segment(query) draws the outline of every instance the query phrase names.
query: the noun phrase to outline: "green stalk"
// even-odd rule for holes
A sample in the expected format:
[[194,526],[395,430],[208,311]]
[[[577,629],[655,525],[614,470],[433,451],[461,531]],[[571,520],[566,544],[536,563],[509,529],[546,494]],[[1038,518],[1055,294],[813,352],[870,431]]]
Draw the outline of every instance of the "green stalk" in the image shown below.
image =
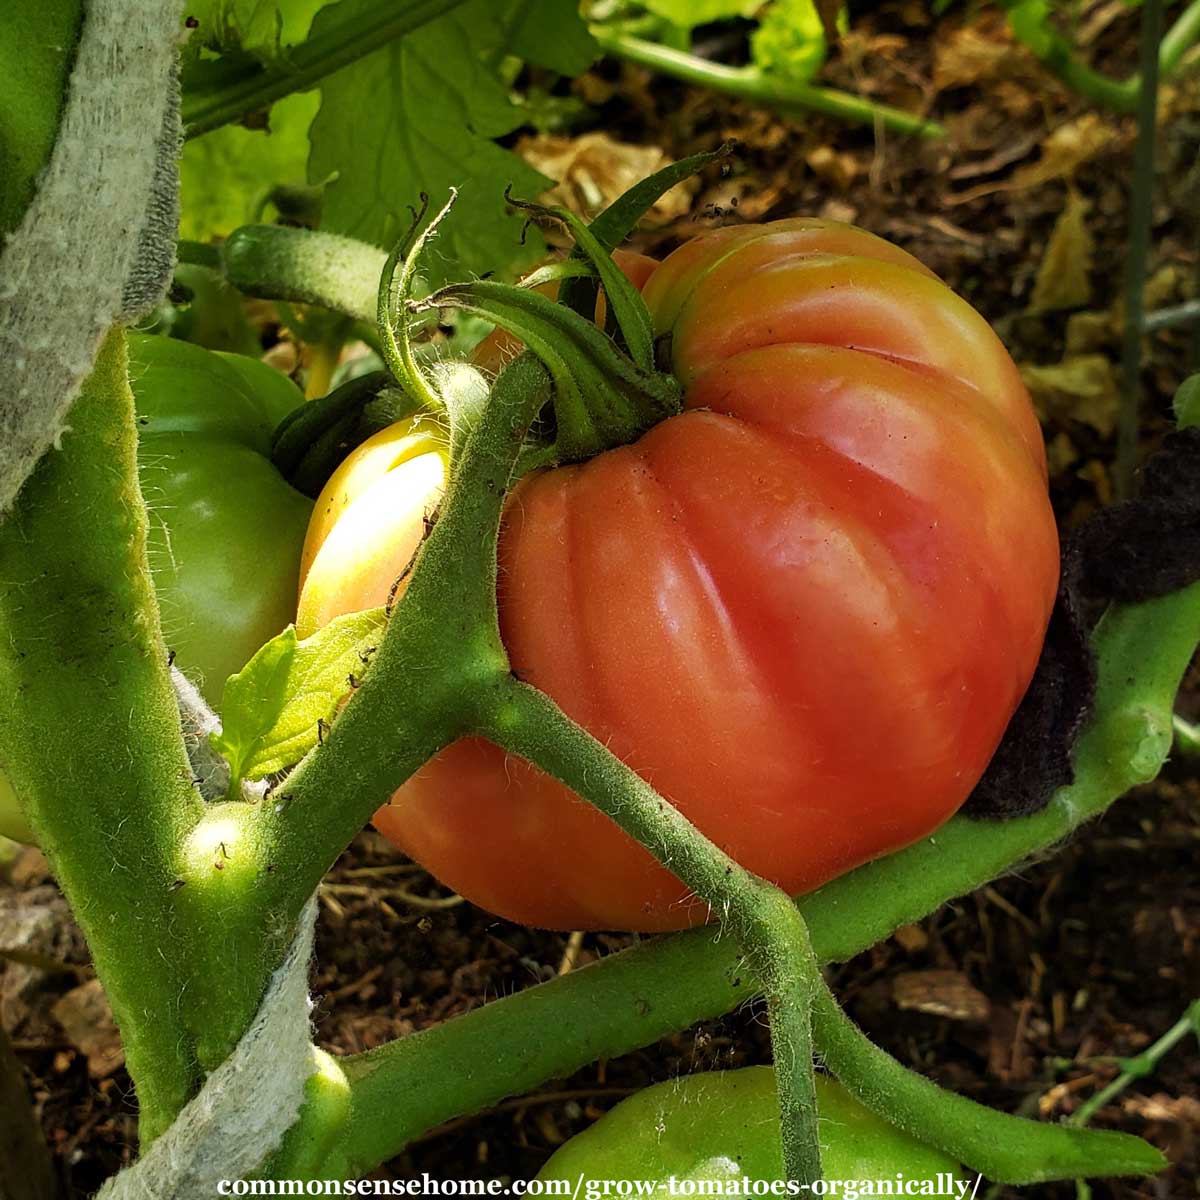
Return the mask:
[[1020,1185],[1093,1176],[1154,1174],[1168,1164],[1162,1154],[1143,1140],[1129,1134],[1090,1131],[1008,1115],[947,1092],[919,1074],[910,1071],[864,1035],[844,1013],[823,983],[814,999],[813,1017],[819,1048],[826,1065],[859,1100],[890,1123],[935,1146],[994,1182]]
[[1160,78],[1166,79],[1174,74],[1186,53],[1200,37],[1200,0],[1192,0],[1160,41],[1158,55],[1158,69]]
[[[417,1034],[342,1061],[352,1084],[352,1109],[343,1140],[325,1167],[323,1178],[358,1176],[374,1168],[431,1127],[579,1070],[591,1062],[628,1053],[697,1022],[731,1011],[754,996],[756,985],[735,942],[703,929],[647,941],[559,979],[531,988]],[[1044,812],[1006,822],[982,822],[958,816],[923,841],[837,879],[798,901],[820,963],[845,961],[954,898],[970,892],[1057,844],[1132,787],[1155,777],[1171,745],[1172,706],[1181,679],[1200,640],[1200,584],[1142,605],[1116,607],[1103,619],[1094,639],[1101,674],[1095,716],[1079,745],[1075,784],[1058,792]],[[554,1030],[554,1037],[530,1037],[530,1030]]]
[[934,121],[833,89],[819,87],[769,75],[753,67],[731,67],[653,42],[627,36],[600,25],[592,25],[591,32],[606,53],[685,82],[788,111],[807,110],[855,123],[873,125],[878,122],[885,128],[901,133],[933,138],[944,136],[944,128]]
[[[380,279],[389,255],[377,247],[348,237],[284,226],[250,225],[236,229],[219,249],[223,269],[230,283],[246,294],[262,298],[315,305],[375,324]],[[194,260],[197,252],[188,250]]]
[[210,931],[209,958],[197,970],[187,999],[201,1063],[208,1067],[224,1059],[256,1010],[266,978],[285,952],[300,911],[338,855],[382,803],[431,756],[470,729],[469,694],[510,677],[496,617],[496,542],[503,502],[526,430],[548,397],[548,378],[538,362],[523,355],[508,367],[496,383],[484,417],[456,464],[443,506],[362,681],[322,742],[264,804],[229,803],[210,807],[191,835],[181,874],[189,884],[179,892],[197,922]]
[[161,1132],[188,1098],[195,1079],[195,1065],[178,1011],[191,943],[179,921],[174,892],[176,847],[204,807],[192,785],[146,554],[146,518],[137,478],[135,424],[123,333],[110,333],[71,413],[61,449],[45,455],[0,529],[0,691],[0,758],[87,939],[117,1021],[137,1091],[143,1142]]
[[767,1001],[779,1093],[785,1169],[789,1180],[808,1185],[822,1178],[812,1054],[811,1002],[820,977],[804,919],[785,893],[743,868],[700,832],[679,811],[589,733],[574,722],[547,695],[510,678],[483,707],[476,732],[559,779],[613,821],[704,900],[736,942]]
[[239,61],[208,86],[189,87],[187,78],[181,111],[186,136],[192,138],[242,119],[248,113],[261,110],[288,95],[314,88],[321,80],[458,7],[465,0],[412,0],[401,6],[392,0],[382,0],[373,7],[357,11],[337,26],[290,49],[281,65],[265,66],[259,63]]
[[1125,1091],[1131,1083],[1152,1073],[1162,1059],[1181,1041],[1190,1034],[1200,1038],[1200,999],[1192,1003],[1175,1025],[1142,1053],[1125,1061],[1123,1069],[1114,1080],[1082,1104],[1070,1119],[1072,1125],[1080,1126],[1086,1125],[1096,1113]]
[[1144,323],[1144,288],[1150,254],[1158,84],[1158,52],[1162,21],[1162,0],[1145,0],[1142,7],[1140,49],[1141,82],[1137,100],[1138,132],[1133,165],[1130,223],[1124,287],[1125,305],[1122,356],[1122,403],[1118,415],[1116,473],[1116,488],[1119,498],[1127,498],[1134,493],[1140,423],[1141,371],[1141,351]]

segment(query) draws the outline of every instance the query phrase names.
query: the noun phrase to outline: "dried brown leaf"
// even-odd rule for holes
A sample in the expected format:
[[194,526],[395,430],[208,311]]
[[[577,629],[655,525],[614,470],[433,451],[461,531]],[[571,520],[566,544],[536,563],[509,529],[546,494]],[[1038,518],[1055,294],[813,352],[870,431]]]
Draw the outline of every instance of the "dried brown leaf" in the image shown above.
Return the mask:
[[1065,206],[1056,221],[1038,269],[1030,311],[1040,313],[1085,307],[1092,299],[1090,275],[1095,242],[1086,221],[1090,205],[1073,186],[1068,191]]
[[110,1075],[124,1063],[124,1052],[108,1001],[100,981],[93,979],[66,993],[54,1005],[52,1011],[70,1041],[87,1058],[89,1074],[96,1080]]
[[986,1021],[990,1011],[990,1003],[987,997],[972,985],[965,974],[953,970],[930,969],[899,973],[893,981],[893,999],[898,1007],[978,1024]]
[[[620,142],[599,131],[573,138],[544,134],[522,138],[517,150],[531,166],[559,182],[547,195],[547,203],[561,205],[582,216],[591,218],[636,183],[667,164],[669,158],[661,148]],[[649,214],[654,223],[664,223],[688,213],[695,186],[694,181],[686,181],[669,190],[655,205]]]

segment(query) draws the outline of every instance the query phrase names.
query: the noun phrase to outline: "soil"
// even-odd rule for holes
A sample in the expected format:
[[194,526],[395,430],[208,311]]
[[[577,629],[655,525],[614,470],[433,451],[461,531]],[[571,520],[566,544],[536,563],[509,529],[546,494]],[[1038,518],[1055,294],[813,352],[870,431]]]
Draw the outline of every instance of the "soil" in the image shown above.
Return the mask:
[[[673,159],[737,138],[741,147],[730,175],[708,180],[682,215],[640,241],[658,253],[708,221],[816,213],[860,223],[916,252],[997,326],[1019,364],[1069,368],[1054,388],[1034,389],[1045,418],[1056,509],[1067,526],[1113,497],[1113,408],[1120,329],[1113,321],[1126,253],[1133,121],[1102,115],[1060,87],[1007,38],[995,13],[956,6],[936,20],[924,4],[904,1],[857,12],[822,81],[909,108],[922,106],[952,129],[946,141],[928,143],[813,117],[790,123],[761,108],[606,64],[574,86],[594,107],[594,126],[625,142],[659,146]],[[1181,759],[1050,857],[955,903],[829,973],[851,1016],[898,1058],[958,1092],[1006,1110],[1060,1120],[1117,1074],[1115,1059],[1139,1053],[1169,1029],[1200,994],[1200,767]],[[368,831],[342,856],[323,899],[314,990],[318,1041],[339,1053],[358,1051],[444,1020],[558,973],[568,949],[567,936],[512,926],[466,904],[429,908],[408,899],[441,895],[435,883]],[[632,1089],[688,1071],[768,1061],[763,1014],[753,1006],[428,1133],[378,1173],[381,1177],[531,1177],[552,1150]],[[34,857],[25,857],[0,902],[52,911],[56,924],[41,952],[68,969],[38,979],[31,999],[4,1013],[49,1141],[69,1189],[86,1195],[131,1156],[134,1104],[123,1070],[89,1077],[89,1058],[48,1010],[55,999],[88,978],[85,950]],[[1189,1037],[1097,1115],[1093,1124],[1143,1135],[1166,1152],[1173,1165],[1155,1180],[1092,1184],[1096,1198],[1200,1196],[1200,1055]],[[1194,74],[1165,95],[1154,228],[1153,305],[1176,303],[1195,290],[1200,91]],[[1085,225],[1093,243],[1088,296],[1068,310],[1030,313],[1039,266],[1072,189],[1088,203]],[[1186,371],[1191,337],[1178,330],[1148,340],[1143,374],[1145,451],[1167,426],[1170,396]],[[1092,64],[1123,77],[1134,68],[1136,10],[1100,2],[1083,7]],[[588,934],[577,954],[580,964],[624,947],[629,937]],[[1074,163],[1050,135],[1067,128],[1102,146]],[[698,37],[698,49],[736,58],[742,44],[737,31]],[[1181,707],[1200,716],[1200,675],[1186,686]],[[1052,1200],[1077,1195],[1065,1184],[1025,1190]],[[1069,370],[1084,353],[1098,358],[1084,382]],[[1027,182],[1040,162],[1045,179]]]

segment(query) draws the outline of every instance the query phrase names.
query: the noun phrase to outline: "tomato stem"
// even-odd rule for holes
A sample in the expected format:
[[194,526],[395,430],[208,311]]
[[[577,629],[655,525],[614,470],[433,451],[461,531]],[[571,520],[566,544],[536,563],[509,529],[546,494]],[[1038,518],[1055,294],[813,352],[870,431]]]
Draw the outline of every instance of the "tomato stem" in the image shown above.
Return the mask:
[[283,226],[249,225],[234,230],[219,249],[225,277],[239,290],[251,296],[316,305],[357,319],[375,323],[380,279],[389,256],[377,247],[348,237]]
[[45,455],[0,527],[0,692],[0,760],[86,936],[121,1032],[128,1066],[137,1088],[141,1137],[146,1143],[166,1127],[189,1096],[196,1069],[178,1005],[196,942],[178,916],[175,891],[177,848],[203,809],[185,750],[146,552],[146,517],[138,483],[133,399],[129,388],[124,334],[110,332],[70,414],[70,429],[60,449]]
[[812,1006],[817,1043],[826,1065],[863,1104],[892,1124],[938,1148],[994,1182],[1020,1185],[1093,1176],[1151,1174],[1166,1166],[1166,1160],[1158,1150],[1133,1135],[1107,1131],[1094,1131],[1008,1115],[947,1091],[906,1068],[862,1033],[842,1010],[822,980]]
[[477,732],[561,780],[625,831],[704,900],[738,942],[766,997],[779,1091],[784,1164],[790,1181],[809,1185],[822,1178],[812,1054],[811,1004],[820,973],[803,916],[784,892],[746,870],[698,830],[686,817],[594,737],[568,717],[548,695],[515,680],[507,680],[482,707]]

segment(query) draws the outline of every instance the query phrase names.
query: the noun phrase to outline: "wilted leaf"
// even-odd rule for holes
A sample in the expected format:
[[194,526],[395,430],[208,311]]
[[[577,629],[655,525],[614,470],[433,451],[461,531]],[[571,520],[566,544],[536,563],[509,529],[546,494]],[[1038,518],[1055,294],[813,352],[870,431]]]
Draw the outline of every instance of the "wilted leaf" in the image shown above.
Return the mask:
[[937,38],[934,47],[933,83],[938,91],[1009,77],[1020,72],[1024,66],[1022,51],[1014,46],[1003,28],[992,33],[973,22]]
[[[537,171],[558,181],[544,198],[547,203],[559,204],[583,216],[592,217],[632,186],[667,164],[668,157],[661,148],[620,142],[600,131],[572,138],[546,134],[521,139],[517,148],[522,158]],[[665,223],[686,214],[690,209],[695,183],[689,180],[669,190],[652,208],[649,215],[656,222]]]
[[382,608],[338,617],[312,636],[298,641],[292,626],[262,648],[242,671],[227,682],[223,703],[224,729],[214,744],[228,757],[235,777],[260,780],[297,763],[317,743],[319,722],[331,721],[343,697],[352,689],[351,676],[361,676],[387,621]]
[[1043,366],[1021,366],[1020,372],[1041,419],[1058,421],[1071,420],[1087,424],[1104,436],[1111,435],[1115,428],[1120,401],[1114,362],[1102,354],[1083,354],[1065,358],[1061,363]]
[[1042,143],[1040,160],[1016,170],[1008,188],[1018,190],[1033,187],[1053,179],[1070,178],[1082,165],[1098,155],[1112,143],[1118,134],[1115,128],[1096,113],[1086,113],[1056,129]]
[[1084,307],[1091,301],[1090,275],[1094,242],[1086,222],[1089,204],[1074,187],[1068,189],[1066,203],[1055,224],[1039,267],[1032,298],[1031,311],[1037,313]]

